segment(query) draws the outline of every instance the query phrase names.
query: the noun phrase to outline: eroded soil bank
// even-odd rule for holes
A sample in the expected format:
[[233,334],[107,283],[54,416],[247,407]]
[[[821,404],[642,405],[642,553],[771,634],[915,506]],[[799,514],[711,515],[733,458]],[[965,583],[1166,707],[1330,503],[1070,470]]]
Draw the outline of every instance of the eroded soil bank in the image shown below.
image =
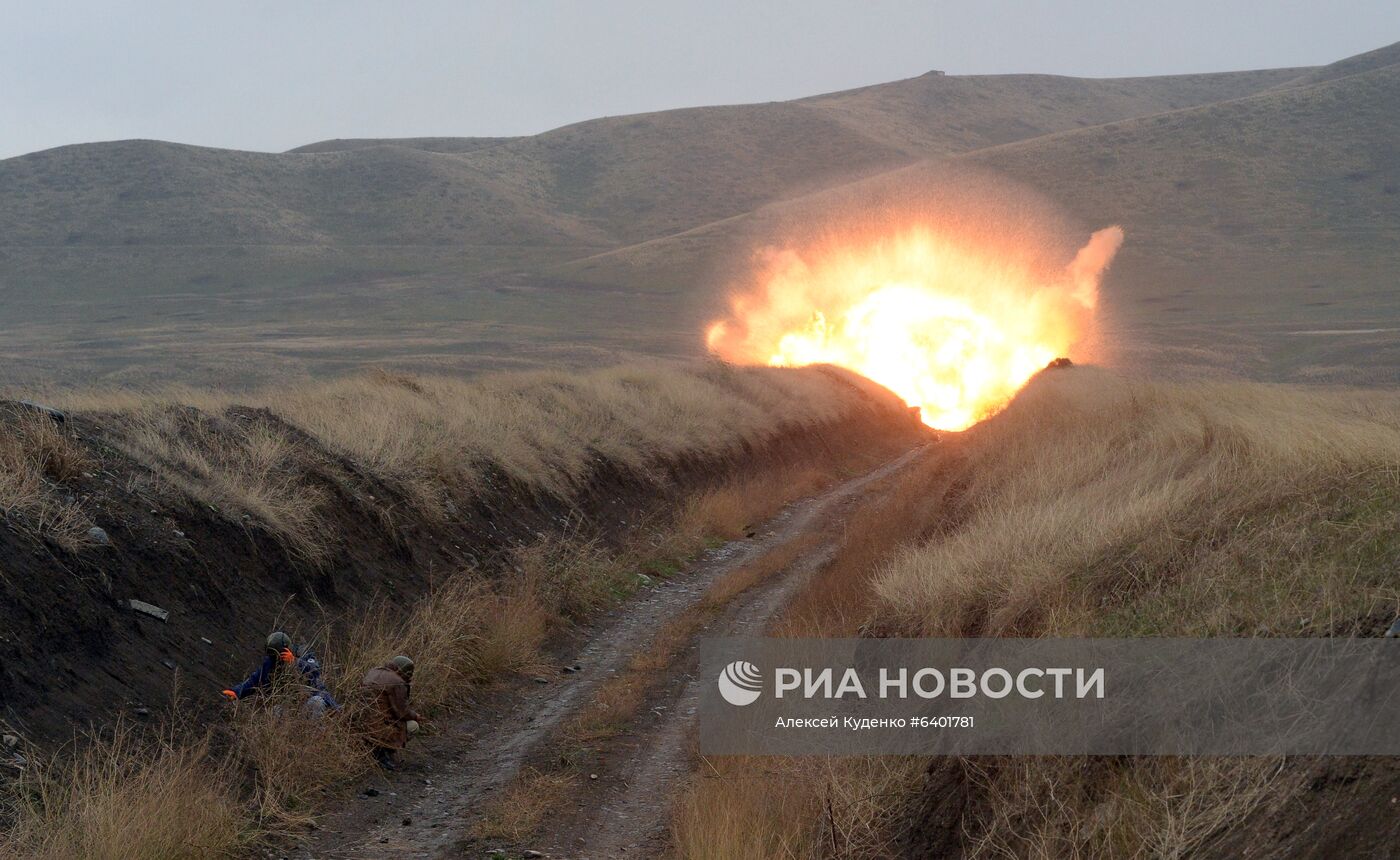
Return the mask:
[[[243,675],[274,626],[306,632],[326,618],[347,617],[382,597],[407,606],[434,582],[468,568],[490,575],[515,548],[564,532],[618,541],[645,520],[705,487],[770,466],[822,461],[850,451],[912,445],[926,433],[897,403],[863,394],[867,405],[835,421],[779,428],[761,445],[743,443],[717,454],[660,458],[638,470],[594,456],[588,476],[570,493],[546,493],[517,485],[489,467],[478,487],[451,495],[441,517],[419,514],[410,488],[379,476],[264,409],[233,406],[213,416],[197,416],[202,445],[222,434],[233,440],[265,428],[293,441],[292,479],[304,482],[320,496],[318,531],[329,552],[313,564],[251,517],[202,503],[162,477],[162,466],[123,454],[120,422],[104,414],[69,414],[62,430],[83,450],[85,466],[58,489],[80,505],[103,535],[73,550],[8,518],[0,519],[0,719],[31,742],[67,741],[77,729],[128,713],[142,720],[183,696],[185,716],[208,714],[219,706],[218,691]],[[168,612],[164,621],[132,607],[133,599]],[[20,420],[21,412],[0,410],[3,422]]]

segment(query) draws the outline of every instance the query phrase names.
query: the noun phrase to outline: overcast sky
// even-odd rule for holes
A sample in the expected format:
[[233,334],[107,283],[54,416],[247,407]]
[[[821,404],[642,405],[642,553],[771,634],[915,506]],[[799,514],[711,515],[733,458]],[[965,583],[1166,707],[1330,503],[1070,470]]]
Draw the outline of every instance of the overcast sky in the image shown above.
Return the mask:
[[1128,76],[1321,64],[1400,40],[1400,1],[1288,0],[1279,3],[1230,0],[1052,0],[932,2],[765,2],[758,0],[536,2],[300,0],[205,2],[0,1],[0,157],[76,142],[141,137],[242,149],[279,150],[330,137],[529,134],[588,118],[685,106],[779,100],[914,76],[936,67],[954,74],[1037,72],[1084,76]]

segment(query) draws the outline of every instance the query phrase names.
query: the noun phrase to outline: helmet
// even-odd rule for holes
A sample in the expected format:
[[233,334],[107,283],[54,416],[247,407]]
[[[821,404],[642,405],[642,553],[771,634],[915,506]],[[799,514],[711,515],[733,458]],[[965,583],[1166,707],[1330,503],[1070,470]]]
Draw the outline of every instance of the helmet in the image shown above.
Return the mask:
[[278,631],[269,635],[266,641],[266,649],[268,653],[275,654],[292,647],[292,639],[284,632]]
[[395,657],[390,661],[389,666],[396,671],[406,680],[411,679],[414,671],[414,663],[411,658],[404,655],[400,655]]

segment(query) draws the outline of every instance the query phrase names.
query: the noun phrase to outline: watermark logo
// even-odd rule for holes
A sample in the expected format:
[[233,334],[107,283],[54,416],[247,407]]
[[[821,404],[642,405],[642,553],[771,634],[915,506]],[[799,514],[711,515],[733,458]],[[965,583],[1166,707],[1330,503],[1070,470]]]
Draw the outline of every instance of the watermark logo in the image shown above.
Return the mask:
[[1170,639],[819,639],[746,637],[703,640],[699,653],[700,679],[710,678],[717,686],[702,688],[697,700],[698,748],[702,755],[1400,755],[1400,646],[1380,637]]
[[756,665],[745,661],[739,660],[730,663],[722,670],[718,678],[718,688],[723,699],[730,704],[736,706],[745,706],[751,704],[760,697],[762,686],[761,672]]

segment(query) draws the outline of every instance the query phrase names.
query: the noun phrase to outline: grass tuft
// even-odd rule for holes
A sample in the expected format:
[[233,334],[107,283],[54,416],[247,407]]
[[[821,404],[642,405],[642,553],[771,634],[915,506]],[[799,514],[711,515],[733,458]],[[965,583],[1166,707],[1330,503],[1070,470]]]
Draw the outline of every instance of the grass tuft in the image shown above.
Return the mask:
[[77,549],[87,543],[87,530],[93,525],[79,504],[63,491],[62,485],[80,476],[92,467],[92,461],[82,446],[48,417],[26,413],[9,420],[0,420],[0,516],[32,533],[48,537],[67,549]]
[[227,768],[210,759],[207,739],[192,743],[142,738],[130,724],[118,724],[110,735],[91,739],[69,754],[36,761],[22,772],[5,799],[9,828],[0,839],[0,857],[63,860],[78,857],[106,860],[129,858],[240,857],[251,836],[243,804],[233,786],[236,782]]

